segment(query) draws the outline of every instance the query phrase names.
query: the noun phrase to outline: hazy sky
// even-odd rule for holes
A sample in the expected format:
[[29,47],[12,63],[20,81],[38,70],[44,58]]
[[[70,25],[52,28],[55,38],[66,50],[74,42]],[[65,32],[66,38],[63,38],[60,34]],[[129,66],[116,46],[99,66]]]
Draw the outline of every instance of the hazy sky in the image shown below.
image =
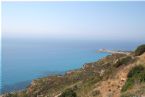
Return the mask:
[[145,2],[3,2],[2,5],[2,33],[3,37],[14,38],[49,38],[67,39],[98,40],[130,40],[128,41],[137,40],[141,40],[145,41]]

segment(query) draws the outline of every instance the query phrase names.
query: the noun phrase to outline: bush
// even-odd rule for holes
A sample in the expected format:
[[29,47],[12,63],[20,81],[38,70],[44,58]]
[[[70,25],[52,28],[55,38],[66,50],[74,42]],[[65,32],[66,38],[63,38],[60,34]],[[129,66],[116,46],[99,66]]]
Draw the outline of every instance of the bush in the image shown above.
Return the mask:
[[100,91],[98,90],[96,90],[92,92],[92,96],[94,97],[100,95]]
[[71,89],[68,89],[64,91],[59,97],[77,97],[76,93]]
[[138,96],[132,93],[126,93],[124,94],[123,94],[119,97],[141,97],[139,96]]
[[145,44],[141,45],[135,50],[135,55],[138,56],[144,53],[145,51]]
[[144,67],[141,65],[137,66],[136,66],[129,71],[131,72],[129,72],[127,77],[129,78],[127,80],[121,91],[123,92],[127,91],[127,90],[132,88],[134,85],[134,84],[139,83],[145,82],[145,67]]
[[137,76],[145,70],[145,69],[142,65],[138,65],[140,66],[137,66],[131,69],[127,76],[129,78],[133,78],[131,77]]
[[134,84],[134,80],[131,78],[129,78],[126,82],[121,91],[123,92],[127,91],[127,90],[132,88]]
[[18,95],[16,93],[12,94],[13,93],[8,93],[3,96],[4,97],[18,97]]
[[145,86],[140,86],[142,87],[136,88],[136,89],[132,91],[128,91],[123,93],[122,92],[120,97],[144,97],[140,95],[144,95],[145,93]]
[[127,64],[133,60],[131,56],[128,56],[118,59],[114,65],[114,67],[118,67],[124,64]]

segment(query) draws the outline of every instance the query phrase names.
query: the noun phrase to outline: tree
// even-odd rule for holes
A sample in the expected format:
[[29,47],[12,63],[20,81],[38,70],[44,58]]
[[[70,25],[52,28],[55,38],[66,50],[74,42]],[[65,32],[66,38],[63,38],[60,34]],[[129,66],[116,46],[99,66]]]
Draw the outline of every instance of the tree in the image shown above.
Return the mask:
[[145,51],[145,44],[141,45],[138,47],[137,48],[135,51],[135,55],[138,56],[144,53]]
[[77,97],[76,93],[71,89],[68,89],[64,91],[59,97]]

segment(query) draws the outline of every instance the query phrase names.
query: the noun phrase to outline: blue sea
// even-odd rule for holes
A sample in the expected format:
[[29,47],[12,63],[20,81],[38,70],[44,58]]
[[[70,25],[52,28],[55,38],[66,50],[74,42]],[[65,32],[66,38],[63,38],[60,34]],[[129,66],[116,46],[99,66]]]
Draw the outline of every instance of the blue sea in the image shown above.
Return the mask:
[[93,62],[98,60],[108,55],[108,53],[96,53],[96,50],[103,48],[112,49],[118,49],[129,50],[137,45],[132,43],[129,47],[126,43],[119,43],[121,44],[110,42],[110,43],[94,41],[85,41],[81,40],[81,41],[77,40],[73,40],[69,41],[65,40],[25,40],[21,39],[17,40],[13,39],[14,40],[3,40],[2,43],[2,75],[1,80],[2,84],[1,89],[2,87],[2,93],[26,88],[29,85],[32,80],[38,78],[55,74],[64,74],[66,71],[80,68],[86,63]]

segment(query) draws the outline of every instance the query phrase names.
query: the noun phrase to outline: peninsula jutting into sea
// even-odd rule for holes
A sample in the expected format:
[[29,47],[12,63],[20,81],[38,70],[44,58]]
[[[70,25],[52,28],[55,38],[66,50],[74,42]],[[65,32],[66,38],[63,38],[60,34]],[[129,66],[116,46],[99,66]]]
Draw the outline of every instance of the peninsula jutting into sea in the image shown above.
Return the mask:
[[23,2],[24,0],[17,1],[13,0],[2,0],[1,9],[2,18],[1,19],[2,23],[1,28],[2,34],[0,34],[1,39],[0,40],[1,45],[0,54],[1,68],[0,77],[0,97],[145,97],[145,1],[121,1],[117,2],[113,1],[86,1],[88,2],[80,1],[70,1],[58,0],[64,2],[53,2],[45,0],[39,0],[31,2]]
[[114,53],[125,54],[130,54],[132,52],[130,51],[125,51],[117,50],[119,51],[115,50],[112,50],[104,49],[100,49],[96,51],[97,53],[104,52],[112,54]]
[[[145,43],[144,45],[140,45],[135,51],[124,53],[118,53],[116,52],[95,62],[88,63],[83,66],[82,68],[66,72],[64,75],[60,75],[50,76],[33,80],[31,83],[25,90],[9,93],[2,95],[2,97],[108,97],[111,93],[111,97],[131,97],[136,96],[134,97],[139,97],[140,95],[145,96],[145,87],[144,89],[145,83]],[[110,53],[110,50],[106,50],[109,51]],[[138,88],[135,87],[140,87]]]

